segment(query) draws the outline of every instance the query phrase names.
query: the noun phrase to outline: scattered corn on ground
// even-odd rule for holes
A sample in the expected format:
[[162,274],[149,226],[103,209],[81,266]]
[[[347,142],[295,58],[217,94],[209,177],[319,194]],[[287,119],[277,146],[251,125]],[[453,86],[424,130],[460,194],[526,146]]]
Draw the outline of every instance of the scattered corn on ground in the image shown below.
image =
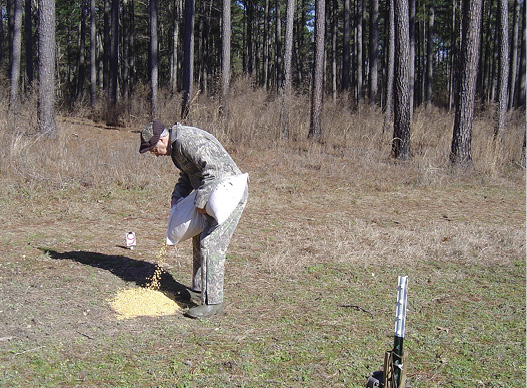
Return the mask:
[[[140,316],[156,316],[171,315],[177,313],[181,308],[175,301],[173,294],[160,291],[161,285],[161,277],[164,271],[157,263],[153,275],[147,279],[148,283],[143,287],[136,287],[119,291],[115,298],[110,301],[110,307],[118,314],[117,319],[128,319]],[[163,244],[155,260],[158,261],[166,254],[167,245]]]

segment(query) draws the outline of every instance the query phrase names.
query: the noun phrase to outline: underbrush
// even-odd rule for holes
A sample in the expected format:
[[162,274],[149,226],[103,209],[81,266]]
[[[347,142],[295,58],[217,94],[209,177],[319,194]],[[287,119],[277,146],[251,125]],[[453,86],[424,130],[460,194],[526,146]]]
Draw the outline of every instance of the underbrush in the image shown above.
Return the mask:
[[[309,99],[305,96],[293,96],[290,105],[290,140],[281,140],[279,122],[280,102],[261,89],[252,87],[249,81],[241,79],[233,85],[228,119],[221,116],[217,98],[205,96],[196,97],[186,124],[198,126],[216,135],[231,153],[238,154],[237,158],[262,159],[280,174],[286,171],[312,171],[342,179],[368,183],[375,182],[383,186],[412,185],[436,185],[451,181],[491,181],[517,183],[523,182],[524,171],[522,149],[525,126],[524,112],[516,111],[509,114],[507,127],[497,141],[493,141],[494,122],[492,111],[480,112],[474,123],[472,145],[473,169],[454,172],[449,162],[449,157],[453,120],[452,115],[436,108],[430,110],[416,109],[412,123],[411,144],[413,157],[411,161],[402,163],[391,160],[390,155],[392,133],[383,130],[384,117],[379,108],[365,105],[354,111],[343,101],[325,102],[322,127],[323,142],[314,142],[307,139],[309,128]],[[151,181],[148,171],[150,161],[137,156],[138,137],[122,134],[139,131],[148,121],[148,90],[144,87],[137,89],[135,97],[119,104],[117,122],[108,122],[108,110],[101,99],[93,109],[81,102],[67,111],[58,110],[56,139],[44,138],[34,132],[36,125],[35,97],[26,99],[15,123],[7,123],[7,100],[0,101],[0,110],[4,119],[0,120],[0,175],[24,186],[53,188],[62,190],[70,187],[115,185],[129,187],[143,187]],[[161,91],[159,117],[167,125],[178,121],[181,96]]]

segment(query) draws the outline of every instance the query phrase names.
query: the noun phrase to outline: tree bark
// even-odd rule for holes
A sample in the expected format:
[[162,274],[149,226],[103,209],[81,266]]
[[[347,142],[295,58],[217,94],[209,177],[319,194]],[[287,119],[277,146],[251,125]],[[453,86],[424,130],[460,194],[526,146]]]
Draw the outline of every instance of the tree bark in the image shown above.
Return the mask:
[[33,49],[32,14],[32,4],[31,0],[25,0],[25,41],[26,63],[27,87],[31,88],[33,81],[34,77],[33,54]]
[[363,19],[362,11],[363,9],[362,2],[366,0],[356,0],[355,13],[355,43],[356,51],[355,49],[356,57],[356,97],[357,105],[360,105],[363,97],[363,32],[363,27],[362,23]]
[[107,94],[107,96],[110,96],[110,69],[111,47],[111,36],[110,27],[111,11],[110,0],[104,0],[104,20],[103,22],[104,26],[103,47],[103,88]]
[[513,24],[512,33],[511,52],[511,56],[509,74],[509,82],[508,80],[509,88],[509,103],[508,105],[509,109],[516,105],[515,96],[517,76],[518,64],[518,44],[519,26],[520,8],[520,4],[518,0],[514,0],[514,7]]
[[387,74],[386,77],[386,101],[385,105],[383,133],[387,131],[391,127],[393,112],[393,95],[394,73],[395,49],[395,33],[394,10],[394,0],[388,0],[389,5],[388,28],[389,29],[388,36],[388,55],[386,69]]
[[76,92],[76,98],[77,100],[81,98],[83,94],[84,89],[85,73],[85,45],[86,23],[87,7],[86,0],[81,0],[80,9],[80,21],[78,43],[79,52],[78,59],[77,75]]
[[343,0],[344,4],[344,14],[343,37],[343,43],[342,66],[342,80],[341,87],[342,91],[346,94],[346,100],[348,96],[350,80],[350,0]]
[[498,120],[495,127],[494,136],[495,140],[505,125],[507,111],[508,109],[508,88],[509,58],[508,15],[508,0],[498,0],[499,29],[498,34],[499,38],[498,42],[499,52],[499,62],[498,73],[499,77],[498,88]]
[[520,60],[519,84],[518,97],[518,101],[517,106],[521,106],[525,105],[526,99],[526,68],[527,70],[526,62],[526,58],[527,28],[527,20],[526,7],[527,1],[523,1],[522,20],[522,31],[521,35],[522,37],[521,41]]
[[409,96],[410,120],[412,119],[413,115],[416,73],[415,69],[416,47],[416,0],[408,0],[409,22]]
[[94,107],[96,102],[97,78],[96,79],[97,74],[96,51],[96,23],[95,4],[95,0],[90,0],[90,102],[92,107]]
[[184,32],[183,57],[183,99],[182,104],[181,117],[183,120],[187,118],[190,110],[191,97],[192,93],[193,79],[194,45],[194,26],[195,4],[194,0],[185,0],[184,19]]
[[157,15],[158,9],[158,0],[150,0],[150,6],[149,11],[150,15],[150,60],[151,82],[151,115],[152,119],[158,119],[157,114],[158,108],[157,104],[158,92],[158,30],[158,19]]
[[[6,51],[5,43],[7,39],[4,27],[4,23],[0,23],[0,67],[2,67],[5,57],[5,49]],[[4,19],[3,18],[3,10],[0,6],[0,18]]]
[[122,29],[121,54],[122,58],[121,63],[121,70],[122,74],[121,79],[122,81],[121,86],[122,90],[120,95],[127,99],[131,94],[130,88],[131,86],[131,82],[130,78],[131,68],[129,60],[131,52],[130,39],[131,39],[130,26],[131,25],[130,21],[132,12],[133,12],[130,6],[129,0],[122,0],[122,15],[121,21]]
[[474,108],[480,44],[480,33],[482,0],[463,0],[462,7],[462,40],[461,63],[459,93],[456,93],[456,110],[454,120],[453,136],[451,147],[450,161],[455,165],[468,166],[472,164],[471,147],[471,142],[472,126],[474,114]]
[[270,4],[269,0],[265,0],[264,16],[263,37],[263,75],[262,84],[267,91],[269,87],[269,78],[270,56],[269,52],[270,46],[269,39],[270,13]]
[[325,50],[324,44],[325,40],[325,0],[315,0],[315,60],[314,65],[313,88],[311,100],[310,128],[308,138],[314,138],[320,141],[322,138],[321,117],[322,113],[323,91],[324,54]]
[[[494,61],[494,50],[490,50],[493,43],[493,32],[494,28],[491,28],[492,14],[492,9],[494,0],[492,0],[482,5],[482,15],[486,15],[486,17],[482,17],[482,21],[486,19],[486,23],[482,27],[484,31],[489,31],[486,35],[482,37],[482,46],[480,56],[480,61],[478,76],[478,94],[482,101],[488,102],[490,97],[489,89],[492,82],[490,78],[491,70],[491,65]],[[485,10],[485,6],[487,6],[487,10]]]
[[174,94],[178,89],[179,62],[180,54],[179,56],[180,46],[180,24],[182,12],[182,0],[174,0],[174,17],[173,24],[172,47],[172,51],[170,67],[170,79],[171,89]]
[[282,24],[280,8],[280,0],[276,0],[275,5],[275,13],[276,17],[275,24],[276,28],[275,33],[275,42],[276,48],[275,52],[276,80],[276,86],[278,90],[281,88],[283,80],[282,57]]
[[395,52],[398,54],[395,59],[395,63],[394,76],[395,80],[394,107],[394,127],[391,156],[400,160],[406,160],[410,158],[410,122],[411,118],[410,81],[410,57],[409,20],[408,0],[394,0],[395,24]]
[[305,45],[304,41],[305,41],[303,32],[306,24],[306,16],[307,0],[297,0],[300,1],[297,24],[298,25],[297,32],[297,40],[296,38],[297,50],[294,51],[297,53],[297,81],[301,86],[306,78],[306,72],[304,66],[304,59],[301,50]]
[[457,51],[458,53],[457,38],[457,20],[456,16],[457,10],[457,2],[462,0],[454,0],[453,3],[452,17],[451,34],[450,41],[451,39],[451,49],[449,54],[450,58],[449,61],[450,67],[448,89],[448,110],[450,113],[454,105],[455,85],[455,79],[457,79],[455,74],[459,67],[455,64],[458,57]]
[[128,8],[129,19],[128,40],[129,47],[127,60],[129,64],[129,73],[128,90],[131,95],[134,91],[137,77],[135,67],[137,61],[135,47],[136,37],[136,29],[134,9],[135,9],[135,0],[128,0],[129,7]]
[[18,113],[20,94],[20,76],[21,54],[22,23],[22,0],[14,0],[14,17],[12,45],[12,49],[10,75],[10,88],[9,111],[9,115],[11,119],[14,119]]
[[224,117],[228,117],[229,113],[229,94],[231,74],[231,26],[231,0],[223,0],[223,13],[222,18],[223,22],[222,41],[222,93],[221,97],[222,99],[221,104]]
[[338,22],[337,17],[338,5],[337,0],[332,0],[332,6],[330,7],[331,17],[331,68],[332,88],[332,92],[333,102],[336,103],[337,97],[337,40]]
[[288,0],[287,4],[286,19],[285,47],[284,64],[284,83],[281,92],[281,127],[282,137],[285,139],[289,139],[289,110],[292,91],[292,57],[293,35],[293,29],[295,9],[295,0]]
[[[119,0],[112,0],[111,21],[111,29],[112,33],[111,40],[111,49],[110,72],[111,96],[111,101],[113,106],[117,105],[118,97],[118,67],[119,63],[118,59],[119,51],[119,10],[120,4]],[[112,121],[116,121],[117,117],[112,117]]]
[[378,35],[378,27],[379,5],[378,0],[370,0],[370,34],[369,57],[369,61],[370,65],[369,70],[369,96],[370,102],[375,104],[377,103],[378,85],[378,48],[379,44]]
[[435,6],[432,4],[429,9],[428,28],[427,38],[426,71],[426,104],[428,109],[430,109],[432,105],[433,81],[433,60],[434,36]]
[[255,23],[254,16],[254,8],[252,0],[244,0],[245,5],[247,21],[246,26],[246,59],[245,70],[249,76],[253,75],[253,67],[254,63],[253,60],[254,52],[253,54],[254,46],[253,40],[254,36],[253,28]]
[[55,4],[54,0],[38,0],[39,27],[38,64],[38,73],[39,77],[38,88],[37,115],[37,131],[47,136],[56,136],[55,109],[55,79],[54,81],[55,70]]

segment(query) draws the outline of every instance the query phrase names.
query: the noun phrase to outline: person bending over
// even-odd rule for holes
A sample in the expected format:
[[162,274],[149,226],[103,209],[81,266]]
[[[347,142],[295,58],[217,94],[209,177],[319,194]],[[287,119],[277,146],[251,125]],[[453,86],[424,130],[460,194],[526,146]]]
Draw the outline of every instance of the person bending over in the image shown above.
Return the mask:
[[201,305],[191,307],[185,314],[192,318],[207,318],[223,312],[223,290],[225,253],[247,202],[248,190],[247,185],[240,201],[227,219],[219,224],[205,209],[208,201],[220,182],[226,178],[242,173],[231,157],[216,138],[206,131],[177,123],[169,129],[159,121],[153,120],[141,133],[140,153],[152,152],[157,156],[171,156],[174,165],[180,170],[179,177],[172,193],[171,207],[181,199],[196,191],[194,204],[197,209],[206,219],[205,226],[201,233],[193,237],[193,273],[191,293],[195,295],[201,294]]

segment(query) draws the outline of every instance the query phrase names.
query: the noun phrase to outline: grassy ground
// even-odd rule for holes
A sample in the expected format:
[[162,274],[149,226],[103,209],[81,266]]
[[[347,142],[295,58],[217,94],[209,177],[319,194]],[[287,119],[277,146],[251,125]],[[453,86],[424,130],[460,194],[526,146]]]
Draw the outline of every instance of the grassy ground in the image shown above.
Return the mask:
[[[190,246],[187,241],[159,260],[155,258],[164,239],[170,189],[176,172],[169,159],[136,156],[138,134],[73,124],[66,127],[56,158],[59,172],[51,177],[39,171],[39,158],[25,160],[33,169],[12,159],[11,169],[2,169],[0,194],[0,387],[363,387],[369,373],[381,369],[385,351],[392,348],[397,276],[409,275],[408,314],[405,346],[409,353],[408,380],[412,387],[525,387],[525,183],[520,170],[515,179],[451,176],[430,166],[394,163],[387,158],[374,159],[365,150],[360,158],[346,158],[347,151],[300,146],[257,150],[228,146],[241,167],[251,175],[250,199],[229,250],[226,268],[226,313],[205,321],[190,320],[182,315],[118,320],[108,303],[122,288],[140,287],[160,263],[166,271],[161,288],[169,292],[190,284]],[[107,152],[112,167],[89,164],[82,179],[68,179],[70,165],[60,163],[72,154],[91,152],[95,159]],[[122,248],[125,231],[134,230],[139,244],[133,252]],[[104,175],[111,175],[115,183],[105,183]]]

